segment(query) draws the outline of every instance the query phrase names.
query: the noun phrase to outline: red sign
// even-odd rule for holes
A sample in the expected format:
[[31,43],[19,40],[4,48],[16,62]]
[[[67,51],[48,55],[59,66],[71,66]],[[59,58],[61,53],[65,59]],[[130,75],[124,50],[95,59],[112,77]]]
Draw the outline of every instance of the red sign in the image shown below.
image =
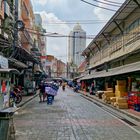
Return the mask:
[[47,59],[47,56],[40,56],[41,59]]

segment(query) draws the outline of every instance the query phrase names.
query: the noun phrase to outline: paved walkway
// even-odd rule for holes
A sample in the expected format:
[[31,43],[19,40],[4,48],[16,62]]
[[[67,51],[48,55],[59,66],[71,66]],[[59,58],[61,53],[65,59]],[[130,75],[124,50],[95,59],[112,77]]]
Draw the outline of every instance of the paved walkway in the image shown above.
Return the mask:
[[138,129],[140,126],[139,122],[133,126],[129,126],[125,123],[113,116],[96,105],[80,96],[80,94],[73,93],[72,91],[68,89],[64,92],[60,89],[58,94],[55,98],[53,105],[48,105],[45,103],[38,103],[39,98],[35,98],[16,113],[14,120],[16,128],[16,140],[133,140],[139,140],[140,136],[140,132]]
[[[96,96],[94,95],[90,95],[87,91],[86,93],[82,91],[79,92],[82,93],[84,95],[96,100],[110,107],[114,107],[112,108],[118,110],[116,111],[121,111],[122,113],[127,114],[130,116],[131,116],[140,120],[140,112],[138,112],[132,109],[118,109],[111,105],[112,104],[107,104],[104,102],[102,102],[104,101],[100,99]],[[28,96],[23,96],[22,100],[20,104],[17,104],[17,107],[21,107],[23,105],[37,96],[38,96],[38,94],[39,90],[38,89],[37,94]]]
[[135,118],[140,121],[140,112],[138,112],[132,109],[118,109],[113,106],[110,104],[105,103],[101,98],[100,100],[97,96],[93,95],[91,95],[87,92],[81,91],[79,92],[81,93],[85,96],[87,96],[91,98],[104,104],[110,107],[111,107],[116,110],[121,112],[122,113],[123,113],[130,116],[130,117]]

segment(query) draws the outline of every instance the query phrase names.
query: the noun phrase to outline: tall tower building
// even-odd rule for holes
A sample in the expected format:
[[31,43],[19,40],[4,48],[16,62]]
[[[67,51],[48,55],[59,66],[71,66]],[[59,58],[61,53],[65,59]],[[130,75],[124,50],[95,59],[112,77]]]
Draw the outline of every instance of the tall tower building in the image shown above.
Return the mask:
[[79,23],[77,23],[74,27],[72,31],[71,31],[69,35],[68,46],[68,62],[77,66],[79,66],[81,63],[83,59],[83,56],[81,56],[82,51],[85,49],[86,45],[86,33],[81,27]]

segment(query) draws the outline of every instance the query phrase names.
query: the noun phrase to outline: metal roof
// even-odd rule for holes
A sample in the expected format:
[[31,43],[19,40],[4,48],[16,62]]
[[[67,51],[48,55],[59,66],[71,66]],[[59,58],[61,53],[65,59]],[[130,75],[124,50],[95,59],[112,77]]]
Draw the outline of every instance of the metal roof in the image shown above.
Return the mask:
[[8,60],[12,63],[13,63],[13,65],[17,66],[15,67],[24,68],[28,68],[28,66],[22,62],[19,61],[13,58],[9,58]]
[[140,61],[138,62],[137,62],[125,65],[111,69],[108,69],[108,72],[104,71],[96,72],[90,75],[88,75],[80,79],[81,80],[86,80],[94,78],[99,78],[112,76],[124,74],[129,73],[140,71]]
[[89,74],[87,75],[86,75],[83,77],[78,80],[85,80],[92,79],[92,75],[94,74]]
[[20,72],[16,69],[0,69],[0,73],[11,73],[20,74]]
[[134,1],[130,0],[126,0],[122,5],[112,17],[102,29],[97,35],[91,42],[83,52],[82,54],[85,54],[86,52],[89,53],[88,49],[92,47],[93,47],[94,42],[96,42],[99,38],[100,35],[101,37],[103,33],[108,33],[112,31],[116,26],[116,23],[115,25],[114,21],[118,21],[117,22],[119,25],[122,21],[123,20],[129,15],[130,15],[130,13],[134,11],[138,6]]

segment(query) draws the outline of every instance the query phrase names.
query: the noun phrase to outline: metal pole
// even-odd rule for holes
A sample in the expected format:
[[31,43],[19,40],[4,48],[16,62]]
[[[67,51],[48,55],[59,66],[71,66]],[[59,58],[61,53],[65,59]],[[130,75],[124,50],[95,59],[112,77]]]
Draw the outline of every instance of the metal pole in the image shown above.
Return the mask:
[[18,4],[19,0],[15,0],[15,5],[14,3],[15,8],[14,19],[14,34],[13,47],[14,51],[18,43],[18,28],[16,27],[16,23],[18,20]]

